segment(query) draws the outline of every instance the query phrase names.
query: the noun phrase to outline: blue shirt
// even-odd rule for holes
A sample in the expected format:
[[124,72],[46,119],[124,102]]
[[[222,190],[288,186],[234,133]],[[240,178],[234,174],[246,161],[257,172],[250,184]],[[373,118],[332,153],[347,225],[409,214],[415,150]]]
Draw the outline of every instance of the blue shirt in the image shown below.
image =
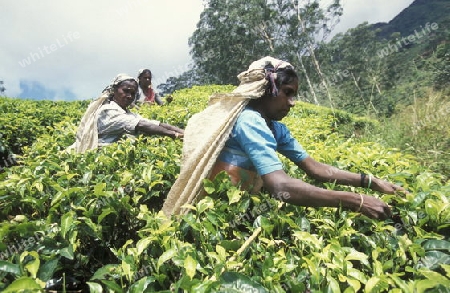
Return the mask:
[[303,148],[291,134],[287,127],[282,123],[275,121],[270,122],[271,127],[268,126],[264,118],[256,111],[247,106],[239,116],[234,126],[230,137],[227,141],[218,159],[229,164],[234,165],[247,170],[255,171],[260,175],[264,175],[279,170],[283,169],[282,163],[277,155],[277,151],[291,160],[292,162],[297,163],[308,157],[307,153]]

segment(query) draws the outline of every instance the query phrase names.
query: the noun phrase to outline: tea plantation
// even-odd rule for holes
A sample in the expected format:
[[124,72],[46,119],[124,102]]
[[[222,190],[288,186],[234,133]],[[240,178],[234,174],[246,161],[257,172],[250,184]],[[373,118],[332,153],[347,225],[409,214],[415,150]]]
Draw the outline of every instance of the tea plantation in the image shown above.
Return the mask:
[[[64,150],[74,142],[76,128],[89,102],[50,102],[0,98],[0,151],[3,155],[0,177],[0,292],[43,292],[50,290],[85,292],[395,292],[450,292],[450,183],[444,175],[433,173],[417,163],[415,158],[384,146],[382,141],[369,141],[361,139],[358,134],[378,127],[376,122],[346,113],[299,102],[284,120],[293,134],[315,159],[349,171],[369,173],[406,187],[410,194],[382,195],[364,189],[313,182],[294,165],[283,159],[288,174],[328,189],[351,190],[380,197],[392,207],[395,217],[385,221],[372,220],[357,213],[342,209],[298,207],[277,201],[266,194],[250,194],[233,187],[225,176],[204,183],[209,195],[192,207],[187,215],[167,219],[160,211],[165,197],[179,173],[182,141],[161,137],[141,137],[134,141],[128,140],[86,154],[74,154]],[[167,122],[184,128],[189,118],[206,107],[208,98],[214,92],[231,92],[232,86],[203,86],[174,92],[174,102],[166,106],[143,107],[133,110],[148,118]]]

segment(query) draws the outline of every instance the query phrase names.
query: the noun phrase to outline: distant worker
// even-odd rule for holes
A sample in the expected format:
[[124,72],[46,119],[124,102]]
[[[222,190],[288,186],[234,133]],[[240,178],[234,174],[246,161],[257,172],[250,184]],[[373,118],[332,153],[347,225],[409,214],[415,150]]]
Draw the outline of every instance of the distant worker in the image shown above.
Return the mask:
[[165,103],[152,87],[152,72],[148,69],[141,69],[138,73],[139,90],[137,94],[136,100],[136,104],[155,104],[155,103],[159,105],[168,104],[172,101],[172,96],[167,97]]
[[101,96],[90,104],[81,121],[76,136],[76,142],[70,148],[75,148],[77,152],[83,152],[87,150],[94,149],[119,141],[123,136],[136,136],[140,134],[147,135],[159,135],[168,136],[174,138],[182,138],[184,134],[184,130],[174,126],[154,120],[150,120],[129,111],[129,107],[135,100],[138,90],[138,81],[133,77],[123,74],[119,74],[108,87],[104,89]]

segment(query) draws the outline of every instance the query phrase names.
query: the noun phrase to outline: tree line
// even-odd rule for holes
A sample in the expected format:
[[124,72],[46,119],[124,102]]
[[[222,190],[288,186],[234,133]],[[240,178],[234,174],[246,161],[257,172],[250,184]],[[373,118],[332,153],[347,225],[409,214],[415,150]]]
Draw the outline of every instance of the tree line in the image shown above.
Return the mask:
[[[440,89],[445,89],[450,79],[450,46],[447,41],[449,37],[449,20],[440,18],[439,23],[421,19],[425,23],[410,24],[409,31],[414,24],[416,34],[395,32],[386,38],[381,27],[363,23],[345,32],[331,36],[335,27],[343,13],[341,0],[334,0],[325,6],[317,0],[296,1],[292,0],[250,0],[246,1],[230,0],[208,0],[197,24],[197,28],[189,40],[193,62],[190,69],[177,77],[172,77],[157,87],[163,95],[178,89],[188,88],[194,85],[217,84],[228,84],[237,85],[237,75],[253,61],[263,56],[270,55],[287,60],[295,66],[300,76],[300,84],[299,99],[316,104],[360,114],[378,117],[388,117],[393,114],[398,104],[409,104],[412,100],[410,93],[430,86]],[[401,17],[408,18],[406,9]],[[438,5],[431,2],[428,6]]]

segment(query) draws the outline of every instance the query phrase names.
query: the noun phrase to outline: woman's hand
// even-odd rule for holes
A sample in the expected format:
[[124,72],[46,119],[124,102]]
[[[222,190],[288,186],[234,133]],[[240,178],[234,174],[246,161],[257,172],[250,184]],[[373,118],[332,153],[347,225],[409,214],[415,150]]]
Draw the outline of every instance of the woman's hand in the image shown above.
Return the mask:
[[390,208],[386,203],[379,199],[372,196],[369,196],[360,194],[361,201],[360,204],[360,208],[356,211],[358,211],[367,216],[374,219],[383,220],[387,219],[391,217],[392,217],[392,212]]
[[180,139],[182,140],[184,136],[184,133],[178,132],[174,132],[173,135],[173,139]]
[[173,96],[169,94],[166,98],[166,103],[168,104],[172,102],[173,100]]
[[387,194],[394,194],[398,192],[406,193],[410,193],[407,190],[402,187],[389,182],[375,177],[372,177],[371,188],[372,190]]

